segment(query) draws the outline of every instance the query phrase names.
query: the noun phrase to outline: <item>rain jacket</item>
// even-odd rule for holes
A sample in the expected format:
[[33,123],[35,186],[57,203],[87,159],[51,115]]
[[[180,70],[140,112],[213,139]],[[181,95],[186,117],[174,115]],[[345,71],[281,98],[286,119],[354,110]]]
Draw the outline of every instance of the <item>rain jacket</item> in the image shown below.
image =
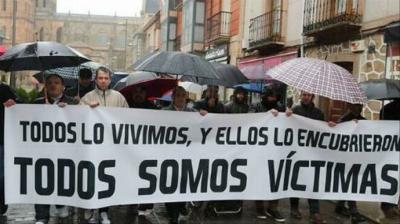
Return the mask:
[[101,105],[99,106],[112,107],[129,107],[123,95],[117,91],[109,89],[105,90],[101,90],[96,87],[95,89],[89,92],[82,98],[81,97],[80,104],[83,105],[90,105],[91,102],[97,102]]

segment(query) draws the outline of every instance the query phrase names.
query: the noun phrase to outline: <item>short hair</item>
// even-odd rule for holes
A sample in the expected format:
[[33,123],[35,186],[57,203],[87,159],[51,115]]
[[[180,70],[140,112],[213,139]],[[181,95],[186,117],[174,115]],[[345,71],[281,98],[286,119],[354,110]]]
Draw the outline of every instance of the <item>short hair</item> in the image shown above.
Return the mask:
[[269,88],[268,87],[264,88],[264,90],[263,95],[268,97],[269,96],[273,96],[278,97],[279,95],[279,91],[278,93],[277,89],[273,88]]
[[234,92],[234,96],[235,95],[239,93],[247,94],[248,92],[245,88],[238,86],[240,87],[235,88]]
[[63,77],[55,73],[50,73],[52,74],[48,74],[45,79],[45,83],[46,82],[52,77],[55,77],[59,79],[60,79],[61,82],[63,86],[65,85],[64,80],[65,79],[61,78]]
[[92,71],[89,69],[87,68],[83,68],[79,70],[79,78],[90,79],[92,78]]
[[97,68],[95,75],[95,78],[97,78],[99,72],[101,71],[105,73],[109,74],[110,79],[112,77],[112,73],[111,70],[103,66],[99,66],[101,67]]
[[184,91],[186,93],[187,92],[184,87],[180,86],[177,86],[173,89],[171,97],[173,98],[171,99],[173,99],[178,91]]

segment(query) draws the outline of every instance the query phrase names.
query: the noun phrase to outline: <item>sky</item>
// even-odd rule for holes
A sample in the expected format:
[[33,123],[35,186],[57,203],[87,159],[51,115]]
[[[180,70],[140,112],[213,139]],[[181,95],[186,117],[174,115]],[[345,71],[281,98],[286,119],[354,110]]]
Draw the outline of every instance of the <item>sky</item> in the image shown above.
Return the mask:
[[68,13],[69,11],[72,13],[87,14],[89,10],[91,14],[106,15],[112,15],[116,12],[118,16],[139,16],[142,6],[142,0],[57,0],[57,12]]

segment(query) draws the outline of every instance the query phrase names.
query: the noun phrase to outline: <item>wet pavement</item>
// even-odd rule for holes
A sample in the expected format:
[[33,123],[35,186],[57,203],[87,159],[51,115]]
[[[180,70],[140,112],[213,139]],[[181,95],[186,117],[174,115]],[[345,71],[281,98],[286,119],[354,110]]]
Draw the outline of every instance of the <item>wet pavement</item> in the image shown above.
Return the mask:
[[[253,201],[245,201],[243,205],[243,212],[240,214],[221,215],[217,216],[213,215],[206,215],[205,204],[199,208],[189,207],[190,214],[186,217],[180,217],[180,224],[223,224],[227,223],[232,224],[267,224],[276,222],[270,219],[262,220],[256,218],[255,206]],[[136,214],[136,206],[115,206],[110,209],[110,215],[113,224],[169,224],[165,209],[164,204],[156,204],[154,212],[147,215],[143,218],[139,218]],[[0,220],[0,224],[31,224],[35,223],[34,217],[35,213],[32,205],[11,205],[5,217]],[[300,210],[303,216],[301,220],[293,219],[289,217],[289,200],[285,199],[280,201],[280,209],[281,213],[286,219],[286,223],[301,224],[309,224],[307,200],[302,199],[300,205]],[[350,219],[338,216],[334,212],[334,203],[327,201],[321,201],[321,213],[323,218],[330,224],[351,224]],[[76,224],[85,223],[83,220],[83,209],[71,208],[72,215],[68,218],[64,219],[58,219],[55,215],[55,209],[52,205],[51,213],[52,215],[49,224]],[[382,220],[381,218],[380,222],[386,224],[400,224],[400,219],[396,220]],[[365,223],[377,223],[377,219],[372,221],[368,221]]]

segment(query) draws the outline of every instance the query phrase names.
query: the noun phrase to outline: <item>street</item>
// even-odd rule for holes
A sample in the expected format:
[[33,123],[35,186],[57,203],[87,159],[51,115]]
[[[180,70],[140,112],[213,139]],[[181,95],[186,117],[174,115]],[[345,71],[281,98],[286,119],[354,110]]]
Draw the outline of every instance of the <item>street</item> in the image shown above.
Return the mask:
[[[202,215],[204,211],[204,206],[199,209],[192,209],[188,219],[186,220],[181,218],[181,224],[197,224],[201,223],[218,224],[228,223],[233,224],[243,224],[252,223],[256,224],[269,223],[277,223],[270,219],[262,220],[256,218],[254,203],[251,201],[245,201],[242,215],[223,216],[213,217],[205,217]],[[159,204],[154,207],[156,212],[148,215],[144,218],[138,218],[135,214],[135,210],[134,206],[116,206],[111,208],[111,215],[112,223],[117,224],[129,224],[133,223],[148,224],[156,223],[167,224],[168,220],[166,214],[165,208],[163,204]],[[34,217],[34,210],[32,205],[14,205],[9,208],[7,215],[7,217],[2,217],[0,224],[31,224],[35,222]],[[334,213],[334,203],[327,201],[321,201],[321,213],[326,222],[332,224],[351,224],[350,219],[339,217]],[[304,224],[309,223],[308,218],[308,208],[307,201],[303,199],[300,202],[300,208],[303,215],[303,220],[296,220],[289,218],[289,200],[282,200],[280,206],[281,211],[283,216],[286,217],[286,223]],[[62,223],[62,224],[71,223],[80,223],[78,220],[82,219],[83,214],[80,209],[74,209],[74,215],[71,217],[64,220],[59,220],[53,216],[54,212],[54,207],[52,207],[52,217],[50,220],[49,224]],[[380,223],[389,224],[400,224],[399,219],[391,222],[383,220]],[[376,222],[368,221],[367,223],[378,223]]]

